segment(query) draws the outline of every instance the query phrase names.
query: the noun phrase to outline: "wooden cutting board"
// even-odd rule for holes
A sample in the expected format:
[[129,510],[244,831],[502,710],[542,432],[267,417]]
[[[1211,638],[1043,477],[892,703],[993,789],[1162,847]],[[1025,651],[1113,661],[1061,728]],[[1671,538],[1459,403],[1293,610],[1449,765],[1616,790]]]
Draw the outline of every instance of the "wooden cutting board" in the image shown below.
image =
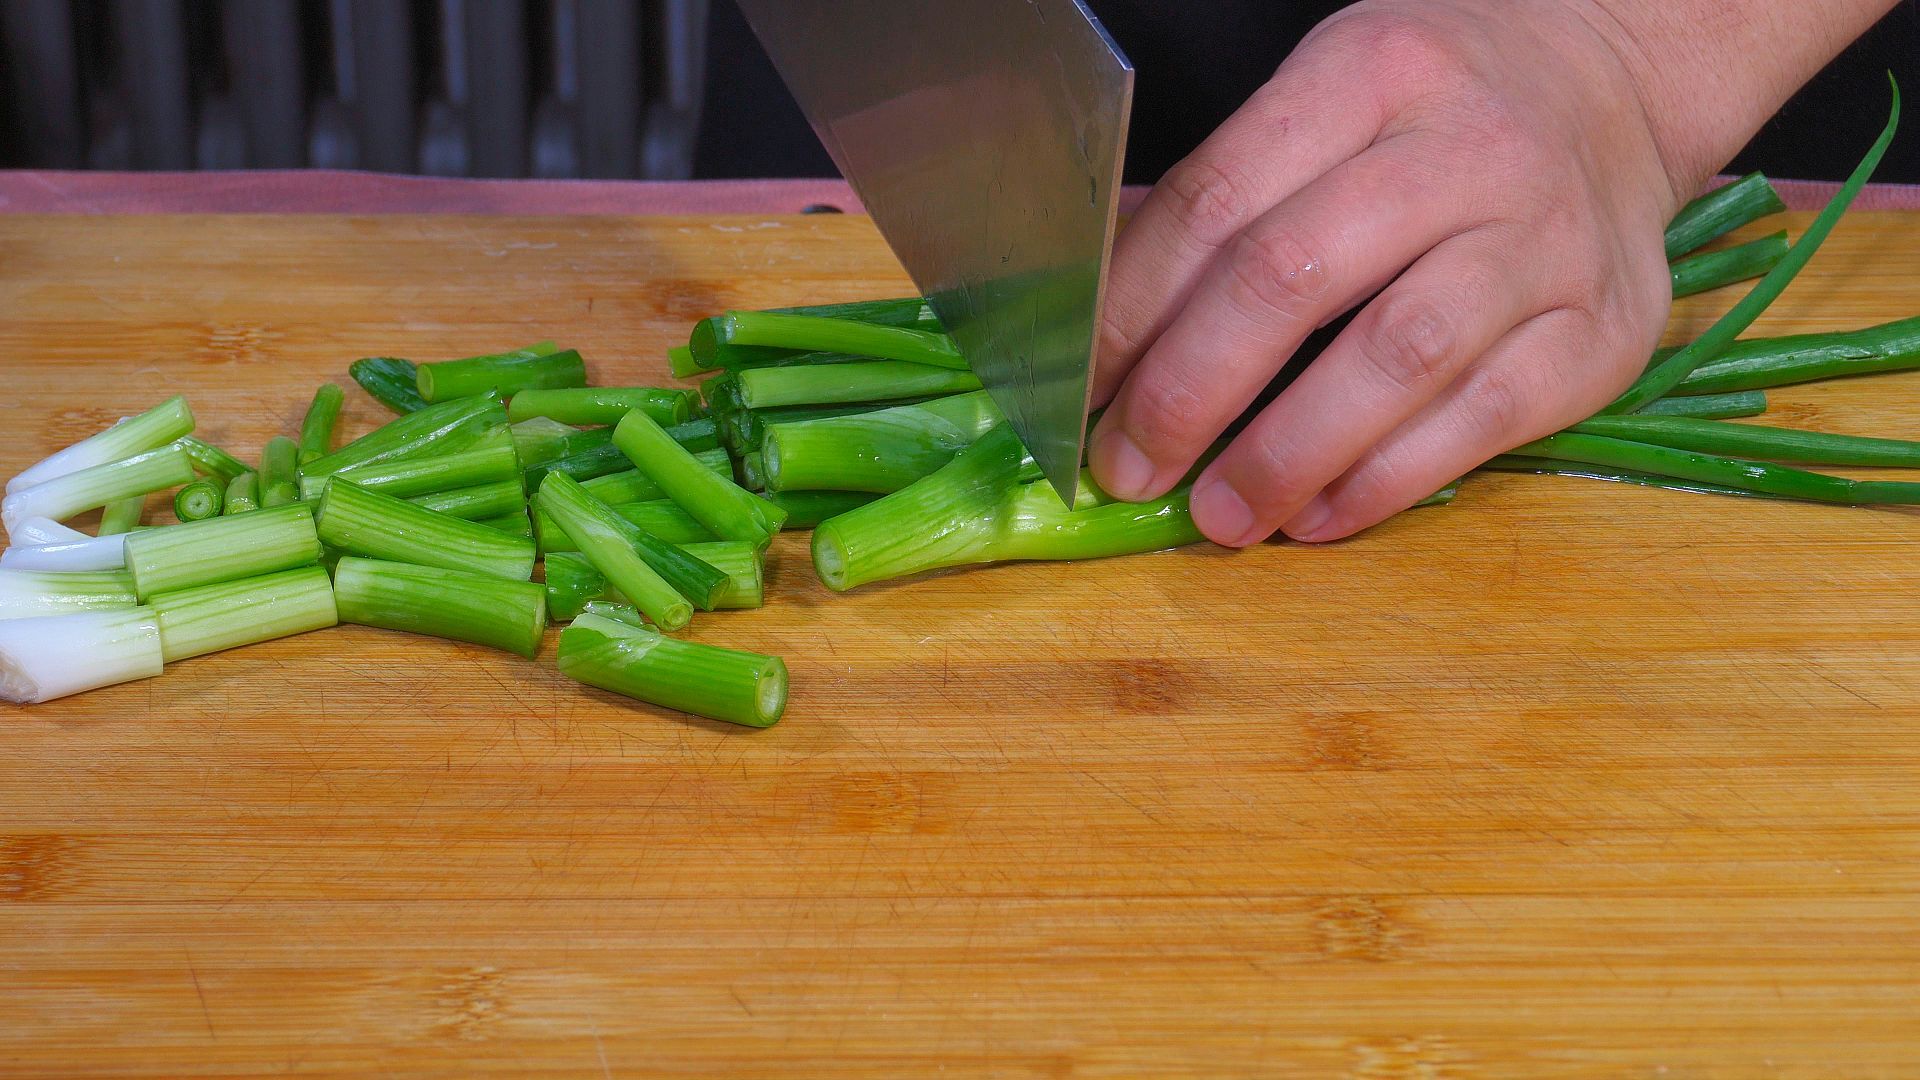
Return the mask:
[[[1471,479],[1453,507],[1412,512],[1345,544],[1180,551],[1095,564],[1004,566],[830,594],[813,582],[801,535],[775,545],[767,607],[700,618],[697,639],[783,654],[793,670],[793,707],[765,733],[694,720],[571,685],[550,662],[352,626],[174,665],[164,677],[29,709],[0,706],[0,1072],[10,1075],[414,1072],[722,1076],[1920,1076],[1920,515],[1669,494],[1569,479],[1504,476]],[[243,217],[0,218],[0,471],[9,472],[169,393],[188,393],[207,437],[246,455],[296,423],[313,387],[364,354],[444,359],[552,337],[582,349],[598,382],[654,381],[693,318],[721,309],[899,295],[908,283],[864,218],[564,219]],[[1755,332],[1843,329],[1920,312],[1920,216],[1854,215]],[[1920,374],[1778,391],[1774,420],[1849,433],[1920,437]],[[1676,331],[1698,331],[1733,295],[1683,302]],[[345,421],[356,435],[382,412],[351,387]]]

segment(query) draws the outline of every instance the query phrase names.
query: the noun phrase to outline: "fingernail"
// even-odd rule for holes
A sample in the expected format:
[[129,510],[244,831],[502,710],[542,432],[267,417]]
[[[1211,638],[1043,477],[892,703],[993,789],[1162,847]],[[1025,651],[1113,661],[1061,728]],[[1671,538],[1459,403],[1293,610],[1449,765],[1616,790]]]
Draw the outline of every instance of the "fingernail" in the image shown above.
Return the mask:
[[1310,542],[1318,538],[1318,534],[1328,523],[1333,515],[1333,506],[1324,494],[1316,494],[1296,515],[1283,526],[1283,531],[1289,536],[1299,541]]
[[1098,478],[1109,493],[1123,500],[1138,500],[1146,497],[1156,472],[1154,464],[1128,435],[1118,430],[1102,433],[1094,448],[1095,457],[1099,460]]
[[1208,537],[1225,546],[1240,546],[1258,541],[1259,537],[1249,535],[1254,529],[1254,516],[1247,502],[1225,480],[1207,479],[1197,484],[1191,496],[1190,507],[1196,523]]

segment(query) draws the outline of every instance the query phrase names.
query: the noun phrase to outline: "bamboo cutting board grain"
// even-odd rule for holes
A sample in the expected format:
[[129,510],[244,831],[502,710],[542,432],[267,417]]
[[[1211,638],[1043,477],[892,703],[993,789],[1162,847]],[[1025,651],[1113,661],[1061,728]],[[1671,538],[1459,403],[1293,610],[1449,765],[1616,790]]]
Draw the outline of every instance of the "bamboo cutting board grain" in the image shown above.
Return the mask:
[[[766,609],[701,617],[694,637],[786,656],[795,698],[782,724],[758,733],[673,715],[569,684],[543,659],[347,627],[174,665],[164,677],[0,715],[0,1073],[24,1076],[408,1073],[636,1076],[1920,1076],[1920,515],[1709,498],[1542,477],[1471,479],[1454,507],[1411,512],[1346,544],[1191,550],[1088,565],[1004,567],[829,594],[812,581],[802,536],[775,545]],[[175,391],[189,394],[208,437],[246,455],[295,425],[313,387],[362,354],[444,359],[552,337],[582,350],[599,382],[655,381],[691,319],[721,309],[896,295],[908,285],[865,219],[127,218],[0,218],[0,471],[7,472]],[[1756,332],[1840,329],[1920,312],[1920,215],[1853,215]],[[1920,438],[1920,374],[1779,391],[1774,422]],[[1697,332],[1736,290],[1682,303],[1675,327]],[[348,431],[376,422],[381,411],[348,383]]]

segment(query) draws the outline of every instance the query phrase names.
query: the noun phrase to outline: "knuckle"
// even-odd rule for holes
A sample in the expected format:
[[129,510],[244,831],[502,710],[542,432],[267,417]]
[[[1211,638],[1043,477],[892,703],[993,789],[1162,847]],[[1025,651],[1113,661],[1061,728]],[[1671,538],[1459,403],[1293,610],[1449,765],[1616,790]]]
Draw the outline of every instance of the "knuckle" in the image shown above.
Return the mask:
[[1469,390],[1466,437],[1489,454],[1500,452],[1534,438],[1539,414],[1537,390],[1531,378],[1512,368],[1496,367],[1479,372]]
[[1236,169],[1201,156],[1192,156],[1178,164],[1165,175],[1158,186],[1171,216],[1180,229],[1205,243],[1220,243],[1260,209],[1253,197],[1253,184]]
[[1268,516],[1302,505],[1322,488],[1325,478],[1315,475],[1301,448],[1283,434],[1271,430],[1256,434],[1249,432],[1236,442],[1230,453],[1232,460],[1222,461],[1235,488],[1258,513]]
[[1128,399],[1126,413],[1127,427],[1149,441],[1159,443],[1182,441],[1190,430],[1203,423],[1210,410],[1198,382],[1197,374],[1189,374],[1185,368],[1156,369]]
[[1360,356],[1380,379],[1401,390],[1414,390],[1449,373],[1458,354],[1458,334],[1451,319],[1430,301],[1418,298],[1401,298],[1389,301],[1374,321],[1370,332],[1361,336],[1358,349]]
[[1236,240],[1225,261],[1232,298],[1243,313],[1274,312],[1309,321],[1319,300],[1326,294],[1328,270],[1317,245],[1293,228],[1250,229]]
[[1348,19],[1345,28],[1349,43],[1362,55],[1367,56],[1374,69],[1420,80],[1429,79],[1449,73],[1459,68],[1459,58],[1443,36],[1421,19],[1402,13],[1373,13]]

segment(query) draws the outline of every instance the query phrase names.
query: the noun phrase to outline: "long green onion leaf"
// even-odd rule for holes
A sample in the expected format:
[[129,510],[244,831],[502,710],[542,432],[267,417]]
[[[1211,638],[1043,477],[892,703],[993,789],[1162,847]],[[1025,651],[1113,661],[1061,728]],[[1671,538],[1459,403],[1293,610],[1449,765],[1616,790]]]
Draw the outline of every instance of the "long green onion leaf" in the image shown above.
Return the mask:
[[1920,316],[1852,331],[1743,339],[1733,342],[1719,358],[1696,369],[1676,389],[1675,393],[1692,395],[1776,387],[1823,379],[1920,368]]
[[1784,497],[1728,486],[1562,459],[1508,455],[1499,455],[1479,467],[1486,470],[1586,478],[1639,486],[1696,493],[1762,499],[1780,499]]
[[1686,450],[1588,434],[1562,433],[1514,449],[1510,454],[1571,460],[1625,470],[1652,473],[1807,501],[1853,505],[1906,504],[1920,502],[1920,482],[1858,481],[1762,462],[1709,455]]
[[1651,417],[1640,415],[1595,417],[1570,429],[1575,432],[1725,456],[1843,466],[1886,466],[1920,468],[1920,442],[1843,435],[1679,417]]
[[1703,419],[1725,419],[1760,415],[1767,411],[1768,403],[1764,392],[1755,390],[1682,397],[1661,398],[1651,402],[1634,415],[1641,416],[1679,416]]

